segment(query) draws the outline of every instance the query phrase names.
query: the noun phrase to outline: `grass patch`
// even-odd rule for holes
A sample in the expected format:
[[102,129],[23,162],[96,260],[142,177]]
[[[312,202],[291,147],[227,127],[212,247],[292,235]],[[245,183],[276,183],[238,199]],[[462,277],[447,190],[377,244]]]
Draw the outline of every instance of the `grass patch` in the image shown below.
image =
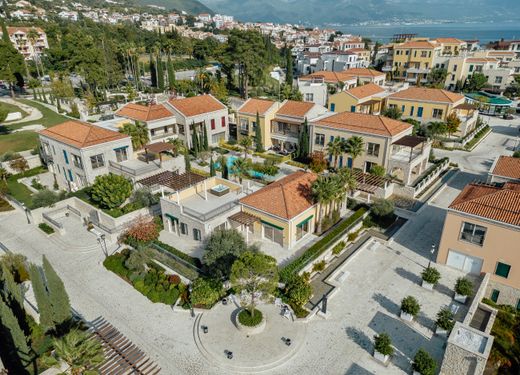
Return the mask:
[[29,170],[23,173],[17,174],[11,176],[7,179],[8,193],[11,197],[25,204],[28,208],[32,208],[32,197],[33,193],[28,187],[18,181],[20,179],[26,177],[31,177],[45,172],[47,170],[42,166],[40,166]]
[[472,140],[465,144],[464,147],[467,150],[472,150],[472,149],[480,140],[481,139],[489,133],[491,132],[491,129],[489,125],[480,130],[475,136]]
[[19,106],[12,104],[4,102],[0,102],[0,110],[7,110],[9,114],[10,113],[20,112],[22,116],[22,118],[26,117],[28,114],[28,113],[21,109]]
[[250,327],[254,327],[260,324],[262,320],[262,312],[256,309],[253,310],[253,315],[251,315],[251,313],[249,309],[243,309],[238,315],[238,320],[242,325]]
[[38,102],[33,100],[25,99],[19,99],[20,102],[26,105],[33,107],[37,109],[41,112],[43,116],[41,119],[32,121],[25,122],[20,124],[15,124],[23,126],[34,124],[40,124],[46,127],[50,127],[56,125],[65,121],[69,120],[69,118],[57,113]]
[[53,228],[47,224],[45,223],[40,223],[38,226],[42,231],[49,235],[54,233],[55,232]]
[[15,209],[9,204],[9,202],[2,197],[0,195],[0,212],[5,212],[10,211]]

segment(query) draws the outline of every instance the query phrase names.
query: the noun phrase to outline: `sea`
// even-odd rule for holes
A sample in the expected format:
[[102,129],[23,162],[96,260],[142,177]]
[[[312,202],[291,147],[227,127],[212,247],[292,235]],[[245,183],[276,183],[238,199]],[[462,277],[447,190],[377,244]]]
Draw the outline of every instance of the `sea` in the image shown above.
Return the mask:
[[345,25],[336,28],[347,34],[359,35],[383,42],[389,42],[394,34],[398,34],[411,33],[421,37],[437,38],[438,37],[453,37],[464,40],[479,40],[481,44],[502,39],[508,40],[515,39],[520,39],[520,21],[511,22],[491,23],[450,23],[428,24],[384,25],[351,26]]

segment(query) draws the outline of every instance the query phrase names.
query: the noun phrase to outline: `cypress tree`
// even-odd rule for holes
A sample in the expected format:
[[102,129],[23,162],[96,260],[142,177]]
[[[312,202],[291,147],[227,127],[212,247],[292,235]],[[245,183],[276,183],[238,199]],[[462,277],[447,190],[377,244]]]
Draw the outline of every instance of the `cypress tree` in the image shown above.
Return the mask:
[[192,124],[192,148],[195,156],[197,157],[200,150],[199,138],[197,132],[196,128],[194,124]]
[[203,146],[202,146],[204,151],[208,151],[209,149],[208,135],[207,130],[207,128],[204,124],[203,129],[204,127],[203,136]]
[[298,153],[297,155],[299,159],[304,159],[308,158],[309,154],[309,134],[308,123],[307,118],[305,118],[304,123],[300,130]]
[[262,136],[259,113],[257,111],[256,116],[256,121],[255,136],[256,152],[264,152]]
[[31,264],[29,268],[29,272],[30,278],[38,309],[39,310],[40,324],[45,331],[47,331],[55,327],[52,318],[52,310],[47,291],[45,287],[40,268],[33,264]]
[[221,164],[222,172],[222,178],[227,179],[229,179],[229,172],[227,163],[227,159],[224,155],[222,158]]
[[149,64],[151,79],[151,86],[153,87],[157,87],[157,74],[154,60],[151,53],[150,52],[149,59]]
[[216,173],[214,163],[212,156],[210,158],[210,176],[212,177],[216,175]]
[[43,267],[46,279],[49,298],[53,313],[53,320],[57,327],[67,322],[72,318],[71,311],[70,301],[64,285],[61,279],[55,271],[45,256],[43,256]]
[[0,284],[2,288],[1,292],[2,292],[5,301],[11,306],[13,302],[23,307],[23,298],[20,286],[16,283],[13,276],[7,267],[3,262],[1,265]]
[[162,92],[165,88],[164,71],[160,53],[157,56],[157,72],[158,78],[157,76],[158,86]]
[[189,157],[189,154],[187,148],[184,151],[184,156],[185,168],[185,172],[191,172],[191,165]]
[[292,87],[293,83],[293,68],[292,53],[290,48],[286,48],[286,70],[287,70],[286,74],[286,78],[285,80],[286,84]]
[[172,63],[170,55],[168,55],[167,67],[168,81],[168,85],[170,90],[173,90],[175,87],[175,72],[173,68],[173,63]]
[[[19,325],[17,320],[13,313],[4,301],[0,297],[0,321],[2,328],[2,340],[13,346],[7,349],[8,350],[13,352],[9,355],[9,359],[13,361],[18,366],[22,368],[29,363],[29,347],[27,343],[27,340],[22,330]],[[18,368],[19,373],[24,373],[24,371]]]

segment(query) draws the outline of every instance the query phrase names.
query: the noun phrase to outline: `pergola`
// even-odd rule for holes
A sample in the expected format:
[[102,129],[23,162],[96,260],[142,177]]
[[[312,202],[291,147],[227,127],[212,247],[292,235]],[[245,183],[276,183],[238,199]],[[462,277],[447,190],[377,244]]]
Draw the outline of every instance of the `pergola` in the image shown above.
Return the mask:
[[[144,146],[145,152],[148,156],[149,153],[154,154],[158,154],[159,156],[160,162],[160,166],[162,166],[162,153],[171,151],[175,147],[171,144],[166,142],[156,142],[158,143],[154,143],[148,144]],[[149,163],[149,159],[150,158],[146,157],[146,162]]]
[[410,148],[409,159],[410,162],[413,158],[413,152],[416,147],[420,145],[421,145],[421,154],[422,152],[425,144],[427,140],[427,138],[418,136],[407,135],[403,137],[394,142],[393,145],[401,146]]
[[352,172],[353,177],[356,179],[357,184],[356,189],[370,194],[375,194],[378,188],[386,189],[388,185],[391,181],[389,178],[373,175],[368,173],[364,173],[361,169],[353,169]]
[[151,187],[159,185],[172,189],[174,191],[178,191],[199,183],[207,178],[196,173],[190,172],[186,172],[180,175],[178,172],[166,171],[163,172],[159,173],[137,181],[139,183],[145,186]]
[[249,241],[249,232],[248,228],[256,222],[260,221],[260,218],[246,212],[241,211],[229,216],[229,218],[228,219],[235,222],[239,224],[240,228],[246,229],[245,230],[246,243],[250,242]]

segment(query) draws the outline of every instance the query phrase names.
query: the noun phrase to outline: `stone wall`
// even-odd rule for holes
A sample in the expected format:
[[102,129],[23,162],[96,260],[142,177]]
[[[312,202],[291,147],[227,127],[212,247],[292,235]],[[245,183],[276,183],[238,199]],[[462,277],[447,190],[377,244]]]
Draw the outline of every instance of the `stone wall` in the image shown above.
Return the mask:
[[474,354],[453,343],[448,342],[440,371],[440,375],[453,375],[457,374],[464,375],[478,375],[483,373],[487,360],[487,359]]
[[490,298],[494,289],[499,290],[499,294],[497,304],[506,304],[511,306],[516,307],[520,299],[520,290],[497,282],[492,280],[490,280],[486,289],[485,296],[483,297]]

